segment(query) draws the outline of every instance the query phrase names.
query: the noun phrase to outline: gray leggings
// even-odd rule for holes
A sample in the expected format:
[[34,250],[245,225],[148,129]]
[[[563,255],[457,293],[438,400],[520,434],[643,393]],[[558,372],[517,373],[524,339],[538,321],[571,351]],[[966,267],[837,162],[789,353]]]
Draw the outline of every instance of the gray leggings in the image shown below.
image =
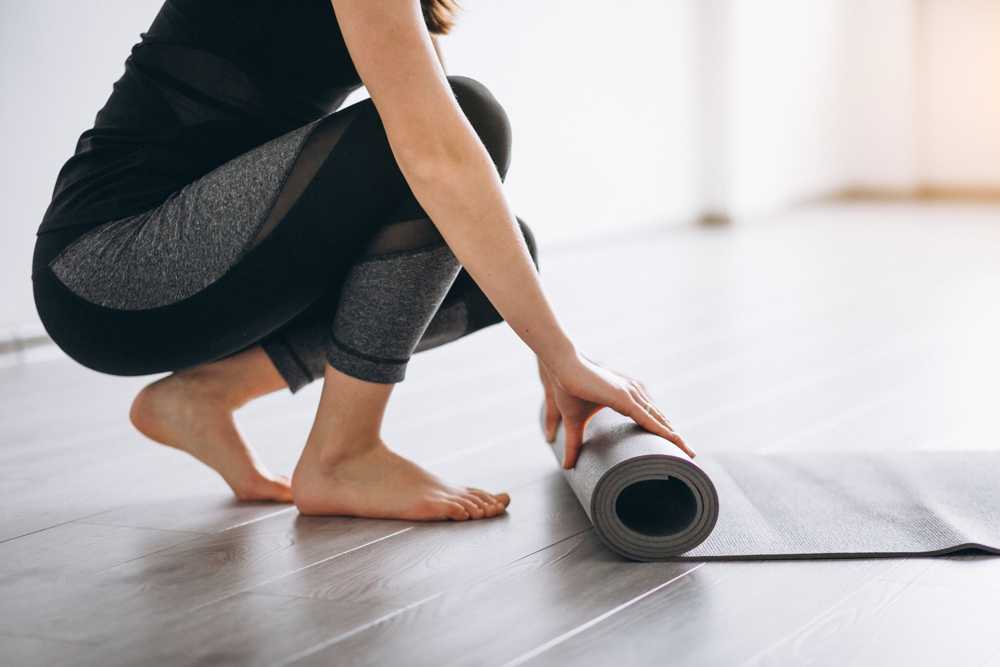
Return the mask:
[[[212,321],[205,331],[221,331],[229,354],[260,343],[293,392],[322,375],[326,362],[347,374],[376,383],[400,382],[411,354],[435,347],[501,320],[463,268],[413,197],[397,169],[373,105],[366,100],[284,134],[222,165],[181,189],[149,211],[103,224],[68,243],[46,264],[61,288],[71,293],[76,310],[92,305],[103,318],[110,313],[126,324],[153,314],[176,330],[199,326],[205,318],[230,317],[231,327]],[[504,110],[480,83],[460,77],[449,77],[457,98],[504,178],[509,160],[510,130]],[[202,363],[221,357],[218,345],[206,341],[205,354],[174,355],[160,364],[93,363],[114,351],[82,354],[85,365],[124,374]],[[273,272],[260,308],[281,301],[280,290],[287,288],[293,307],[274,307],[274,318],[256,312],[242,330],[247,290],[260,289],[260,271]],[[530,229],[517,220],[536,266],[537,250]],[[248,261],[262,265],[250,280],[238,279]],[[320,290],[298,286],[304,275],[325,283]],[[53,335],[73,355],[75,335]],[[354,198],[384,197],[377,207]],[[222,304],[216,307],[185,308],[200,301]],[[146,345],[149,355],[157,356],[154,345]],[[61,328],[53,315],[51,329]]]

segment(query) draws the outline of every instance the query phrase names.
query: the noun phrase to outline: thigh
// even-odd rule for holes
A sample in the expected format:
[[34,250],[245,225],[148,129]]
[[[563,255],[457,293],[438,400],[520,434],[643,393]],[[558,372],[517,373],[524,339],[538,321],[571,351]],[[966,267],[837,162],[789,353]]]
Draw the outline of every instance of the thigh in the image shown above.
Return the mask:
[[268,243],[255,248],[210,285],[188,297],[166,305],[136,310],[119,310],[92,303],[71,290],[47,267],[37,273],[33,280],[35,300],[45,328],[56,344],[78,362],[97,371],[119,375],[139,375],[181,369],[227,356],[251,345],[296,316],[323,294],[327,274],[317,267],[299,263],[288,239],[276,233]]
[[116,310],[143,310],[169,305],[190,297],[219,278],[240,259],[273,206],[302,148],[317,124],[310,123],[267,142],[221,165],[172,194],[158,206],[136,215],[102,224],[72,241],[48,264],[57,278],[73,292],[93,304]]
[[[151,213],[75,241],[53,253],[50,239],[38,239],[33,277],[36,305],[44,325],[55,342],[80,363],[104,373],[132,375],[174,370],[210,361],[243,349],[278,329],[330,291],[341,280],[355,257],[408,190],[389,149],[380,121],[369,100],[330,115],[300,130],[302,141],[286,136],[285,153],[266,145],[228,163],[189,186]],[[282,220],[261,236],[270,216]],[[288,166],[289,145],[298,159]]]

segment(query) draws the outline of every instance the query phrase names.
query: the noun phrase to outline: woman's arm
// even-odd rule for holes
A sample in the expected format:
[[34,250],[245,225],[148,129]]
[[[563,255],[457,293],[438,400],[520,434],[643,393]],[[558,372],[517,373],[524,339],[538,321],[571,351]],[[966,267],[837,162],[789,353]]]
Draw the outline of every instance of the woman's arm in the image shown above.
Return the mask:
[[382,120],[392,152],[410,188],[463,266],[514,332],[535,352],[562,390],[561,406],[567,437],[567,460],[575,460],[576,442],[588,417],[605,404],[632,418],[643,427],[685,447],[635,381],[595,365],[578,352],[548,302],[490,156],[458,104],[436,54],[418,0],[331,0],[348,50]]
[[436,35],[431,35],[432,44],[437,57],[438,61],[441,65],[442,71],[447,72],[447,69],[443,53],[442,47],[440,43],[440,38]]
[[572,356],[573,346],[545,298],[526,246],[501,188],[499,177],[491,158],[459,106],[436,55],[417,0],[331,0],[352,59],[380,115],[395,159],[415,196],[464,267],[516,334],[551,367]]

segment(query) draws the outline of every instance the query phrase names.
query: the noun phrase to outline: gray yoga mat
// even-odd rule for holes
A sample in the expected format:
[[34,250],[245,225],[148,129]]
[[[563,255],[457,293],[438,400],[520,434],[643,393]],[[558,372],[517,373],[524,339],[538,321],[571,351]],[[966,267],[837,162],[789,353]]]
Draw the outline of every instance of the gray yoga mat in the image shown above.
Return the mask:
[[[583,450],[574,469],[562,471],[603,542],[616,552],[632,560],[729,560],[943,555],[968,549],[1000,556],[1000,452],[975,450],[890,452],[811,451],[772,453],[731,452],[698,455],[693,461],[673,445],[605,407],[587,424]],[[561,425],[551,448],[560,466],[563,458],[564,432]]]

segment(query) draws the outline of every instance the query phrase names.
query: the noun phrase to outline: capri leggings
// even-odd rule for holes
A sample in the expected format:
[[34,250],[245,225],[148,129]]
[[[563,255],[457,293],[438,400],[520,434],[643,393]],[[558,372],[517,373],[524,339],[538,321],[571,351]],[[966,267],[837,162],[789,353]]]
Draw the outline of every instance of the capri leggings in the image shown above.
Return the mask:
[[[36,305],[49,335],[70,357],[97,371],[119,375],[137,375],[177,370],[224,358],[259,343],[293,392],[321,376],[327,363],[349,375],[372,382],[391,383],[403,380],[410,355],[454,340],[503,320],[463,268],[412,194],[393,157],[380,119],[371,101],[367,99],[288,132],[224,164],[182,188],[153,209],[76,234],[71,228],[38,235],[32,271]],[[505,112],[485,87],[471,78],[448,77],[459,103],[504,179],[510,159],[510,127]],[[521,231],[537,268],[537,247],[531,230],[518,218]]]

